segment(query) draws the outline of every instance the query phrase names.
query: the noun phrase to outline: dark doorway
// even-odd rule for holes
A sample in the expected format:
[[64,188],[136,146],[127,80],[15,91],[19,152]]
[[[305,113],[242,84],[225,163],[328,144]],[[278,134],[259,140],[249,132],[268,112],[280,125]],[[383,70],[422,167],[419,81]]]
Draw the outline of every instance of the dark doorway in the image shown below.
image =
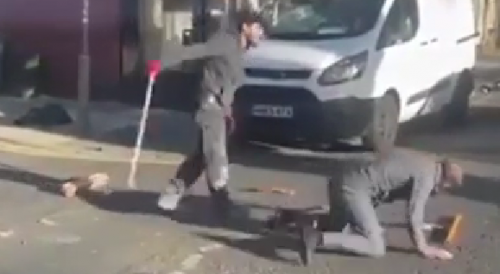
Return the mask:
[[120,57],[120,66],[121,76],[124,77],[129,76],[137,71],[138,66],[140,62],[140,37],[139,14],[139,1],[135,0],[121,0],[120,41],[121,54]]

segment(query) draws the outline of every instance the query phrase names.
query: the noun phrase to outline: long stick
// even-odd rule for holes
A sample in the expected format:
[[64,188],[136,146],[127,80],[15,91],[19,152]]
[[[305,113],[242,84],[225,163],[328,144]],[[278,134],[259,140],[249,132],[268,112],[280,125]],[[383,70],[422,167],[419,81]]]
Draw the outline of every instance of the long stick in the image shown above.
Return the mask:
[[141,119],[139,125],[139,129],[134,149],[133,156],[130,161],[130,169],[127,182],[129,188],[133,189],[137,189],[136,179],[137,167],[140,156],[148,116],[149,112],[155,79],[155,75],[150,75],[146,93],[145,101],[142,108]]

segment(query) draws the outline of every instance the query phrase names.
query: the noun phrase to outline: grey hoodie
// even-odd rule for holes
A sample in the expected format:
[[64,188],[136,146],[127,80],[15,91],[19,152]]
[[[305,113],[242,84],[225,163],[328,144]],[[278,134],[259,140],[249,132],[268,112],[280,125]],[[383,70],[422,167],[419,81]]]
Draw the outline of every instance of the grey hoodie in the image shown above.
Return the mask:
[[233,100],[235,91],[243,84],[244,76],[243,58],[244,50],[241,46],[240,35],[235,26],[231,27],[222,28],[211,36],[206,43],[201,43],[189,46],[179,47],[172,47],[166,50],[162,56],[162,66],[165,68],[177,65],[184,61],[193,60],[202,60],[202,79],[199,87],[198,102],[199,106],[202,107],[210,95],[214,95],[222,108],[231,107]]

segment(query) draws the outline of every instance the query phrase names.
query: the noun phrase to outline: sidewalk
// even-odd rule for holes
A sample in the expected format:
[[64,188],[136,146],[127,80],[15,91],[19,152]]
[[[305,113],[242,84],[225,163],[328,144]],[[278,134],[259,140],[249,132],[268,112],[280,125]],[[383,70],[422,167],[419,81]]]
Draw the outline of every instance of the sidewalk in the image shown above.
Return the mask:
[[[12,124],[15,119],[24,114],[33,106],[38,106],[48,102],[55,102],[60,104],[67,110],[71,117],[75,120],[78,105],[74,102],[49,98],[41,98],[31,102],[9,97],[0,97],[0,151],[36,156],[63,158],[71,158],[96,161],[128,161],[131,157],[141,113],[141,110],[114,103],[96,103],[91,105],[91,131],[88,139],[84,139],[76,137],[74,125],[63,126],[48,130],[42,130],[18,127]],[[176,164],[181,160],[193,141],[195,128],[190,117],[185,114],[160,110],[151,110],[141,157],[141,162]]]

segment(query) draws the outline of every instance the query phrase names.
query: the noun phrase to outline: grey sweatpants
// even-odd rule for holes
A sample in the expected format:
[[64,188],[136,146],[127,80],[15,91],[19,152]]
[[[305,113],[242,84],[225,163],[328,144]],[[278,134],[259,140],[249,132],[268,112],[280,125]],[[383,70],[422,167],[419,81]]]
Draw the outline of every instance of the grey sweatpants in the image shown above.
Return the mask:
[[[322,235],[322,248],[328,249],[345,251],[354,253],[358,255],[374,257],[380,257],[385,255],[386,249],[385,239],[383,234],[383,230],[379,222],[374,205],[367,189],[360,186],[359,182],[336,182],[330,179],[328,183],[328,187],[330,206],[330,217],[333,227],[337,224],[336,228],[333,228],[335,232],[324,232]],[[341,230],[347,224],[352,228],[347,231],[341,232]],[[346,178],[346,180],[353,180],[354,178]]]
[[227,139],[226,123],[223,110],[217,102],[213,101],[208,101],[196,114],[195,119],[200,131],[198,143],[193,153],[186,158],[177,171],[175,178],[183,181],[187,189],[196,182],[203,172],[205,172],[207,182],[211,190],[216,190],[226,187],[229,175],[228,172]]

